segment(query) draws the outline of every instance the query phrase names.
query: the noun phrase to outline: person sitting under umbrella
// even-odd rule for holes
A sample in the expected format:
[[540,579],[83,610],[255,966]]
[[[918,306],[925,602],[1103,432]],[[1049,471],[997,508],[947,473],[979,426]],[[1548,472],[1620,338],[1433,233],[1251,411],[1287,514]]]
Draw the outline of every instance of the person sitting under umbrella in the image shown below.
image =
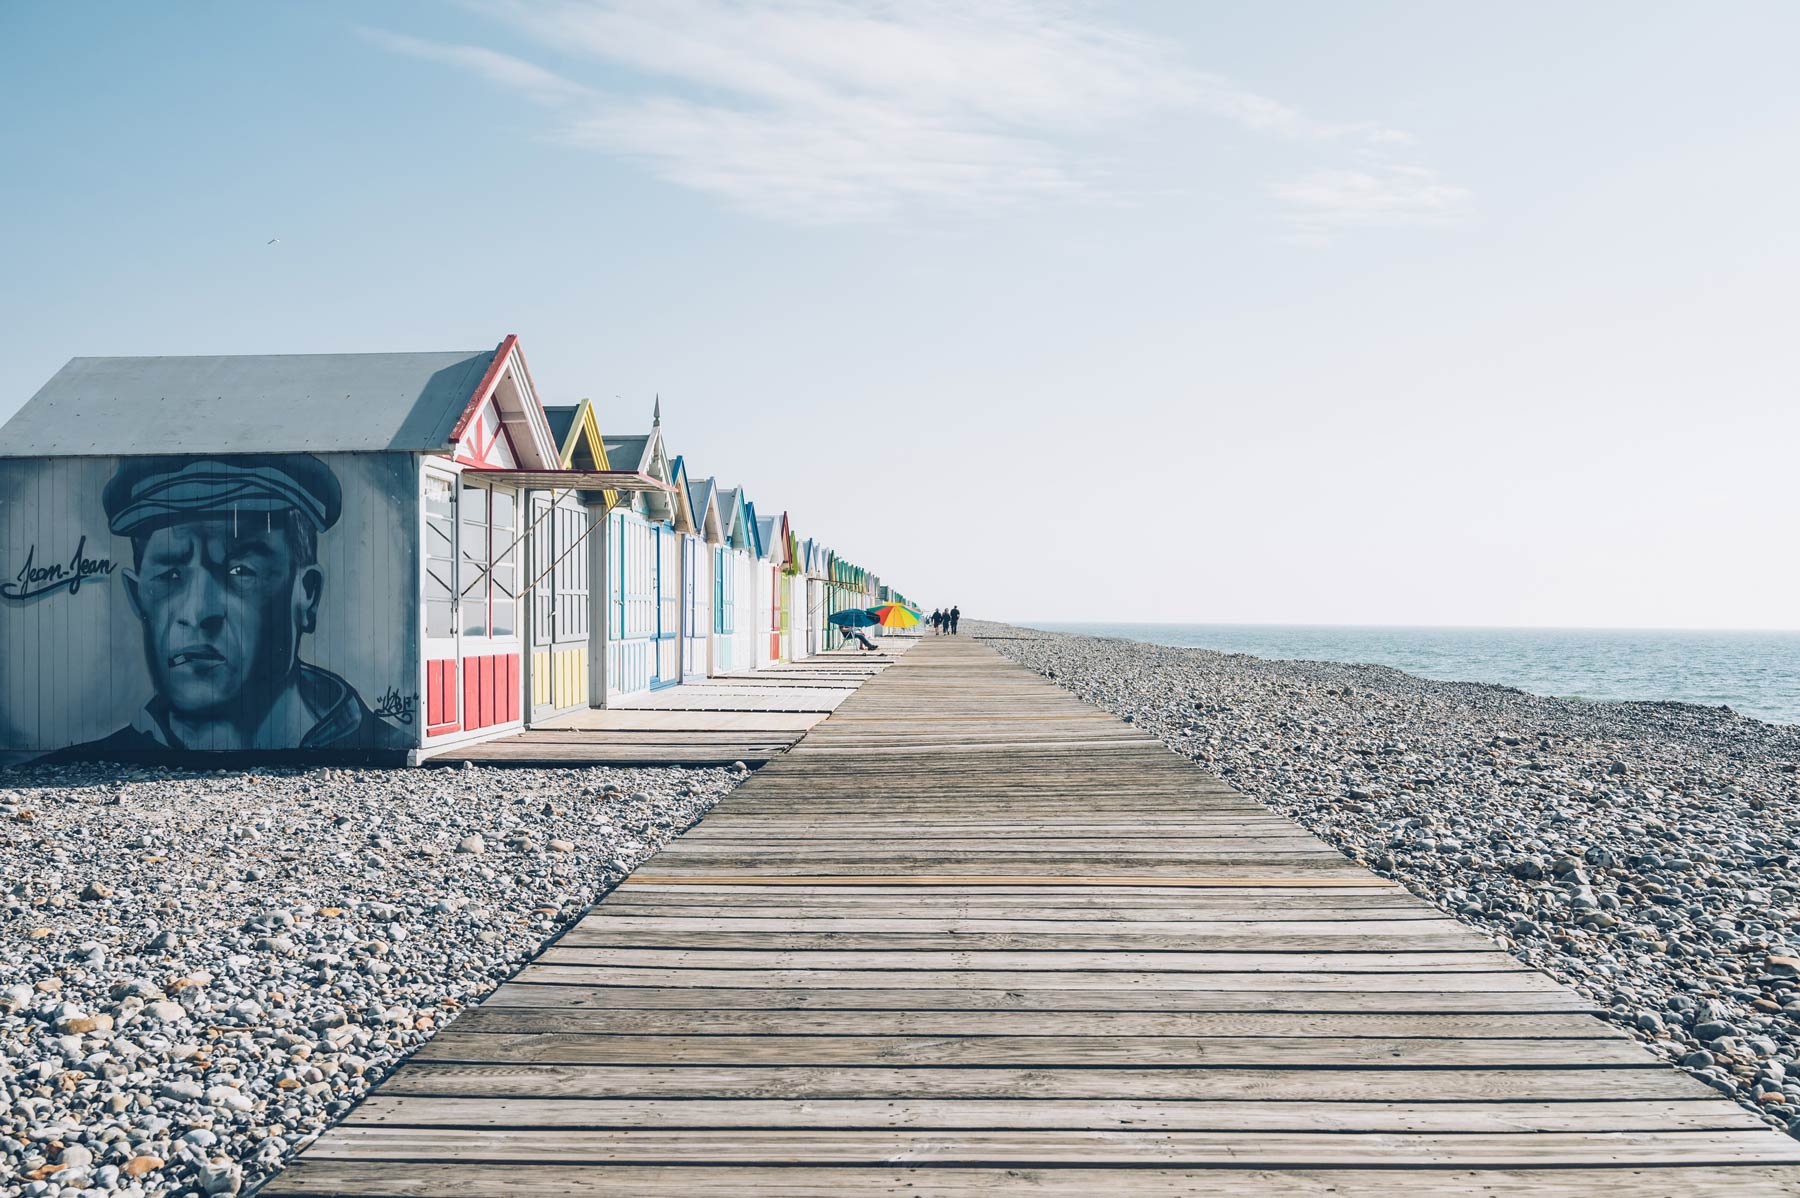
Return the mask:
[[853,638],[858,641],[864,650],[872,650],[879,647],[861,629],[879,623],[876,617],[865,610],[851,609],[832,614],[829,618],[830,622],[839,627],[845,638],[846,644]]

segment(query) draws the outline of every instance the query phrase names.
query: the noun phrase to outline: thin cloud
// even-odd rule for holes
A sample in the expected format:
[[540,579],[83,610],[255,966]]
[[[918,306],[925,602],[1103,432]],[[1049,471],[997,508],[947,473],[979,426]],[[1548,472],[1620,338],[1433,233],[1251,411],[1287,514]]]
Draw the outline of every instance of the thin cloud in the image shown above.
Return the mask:
[[359,27],[356,32],[372,42],[402,55],[443,63],[470,71],[489,82],[520,94],[536,103],[554,106],[568,105],[591,100],[596,95],[591,90],[522,59],[480,47],[432,42],[378,29]]
[[1167,42],[1091,20],[1058,0],[906,0],[763,0],[475,0],[505,25],[565,59],[602,65],[614,83],[602,91],[522,59],[474,46],[441,44],[371,29],[363,35],[393,51],[458,67],[560,113],[553,134],[573,144],[630,158],[671,183],[714,195],[758,215],[801,222],[879,219],[915,207],[976,211],[1049,198],[1101,199],[1109,196],[1108,151],[1153,118],[1180,112],[1211,114],[1259,135],[1380,156],[1409,140],[1403,132],[1371,123],[1320,121],[1220,76],[1192,70]]
[[880,219],[915,201],[943,208],[975,210],[1037,197],[1090,194],[1094,181],[1072,168],[1058,148],[1030,138],[955,128],[890,111],[817,113],[753,114],[667,97],[656,97],[584,117],[565,133],[571,141],[636,158],[673,183],[725,197],[739,207],[763,216],[807,222]]
[[1270,195],[1282,206],[1284,219],[1304,238],[1316,240],[1349,228],[1457,224],[1467,219],[1473,198],[1467,189],[1443,182],[1433,170],[1417,166],[1391,165],[1376,169],[1322,169],[1269,188]]

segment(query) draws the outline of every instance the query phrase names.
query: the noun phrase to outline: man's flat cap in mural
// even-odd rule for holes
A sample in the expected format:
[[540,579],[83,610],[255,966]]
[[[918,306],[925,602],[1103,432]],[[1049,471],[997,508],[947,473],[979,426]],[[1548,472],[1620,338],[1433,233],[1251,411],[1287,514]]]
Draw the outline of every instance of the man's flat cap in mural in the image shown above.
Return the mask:
[[341,488],[332,470],[310,454],[278,454],[211,458],[184,456],[152,456],[127,458],[102,492],[102,501],[111,533],[122,536],[185,520],[215,517],[225,513],[260,513],[297,512],[321,531],[333,526],[341,513]]

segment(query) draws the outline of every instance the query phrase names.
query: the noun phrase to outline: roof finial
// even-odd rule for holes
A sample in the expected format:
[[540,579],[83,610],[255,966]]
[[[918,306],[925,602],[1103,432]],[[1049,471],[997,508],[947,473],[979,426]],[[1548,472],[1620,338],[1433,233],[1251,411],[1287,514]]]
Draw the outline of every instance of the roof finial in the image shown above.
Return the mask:
[[653,427],[660,427],[660,393],[656,394],[653,412]]

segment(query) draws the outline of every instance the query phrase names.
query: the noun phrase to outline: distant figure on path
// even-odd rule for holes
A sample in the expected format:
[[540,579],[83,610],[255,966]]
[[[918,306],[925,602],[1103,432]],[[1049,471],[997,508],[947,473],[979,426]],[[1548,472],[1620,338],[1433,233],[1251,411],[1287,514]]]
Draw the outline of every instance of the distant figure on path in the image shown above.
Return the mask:
[[957,634],[957,629],[960,616],[960,611],[959,607],[953,606],[948,615],[950,630],[953,635]]
[[944,612],[940,609],[934,609],[930,619],[935,635],[941,635],[943,630],[944,618]]

